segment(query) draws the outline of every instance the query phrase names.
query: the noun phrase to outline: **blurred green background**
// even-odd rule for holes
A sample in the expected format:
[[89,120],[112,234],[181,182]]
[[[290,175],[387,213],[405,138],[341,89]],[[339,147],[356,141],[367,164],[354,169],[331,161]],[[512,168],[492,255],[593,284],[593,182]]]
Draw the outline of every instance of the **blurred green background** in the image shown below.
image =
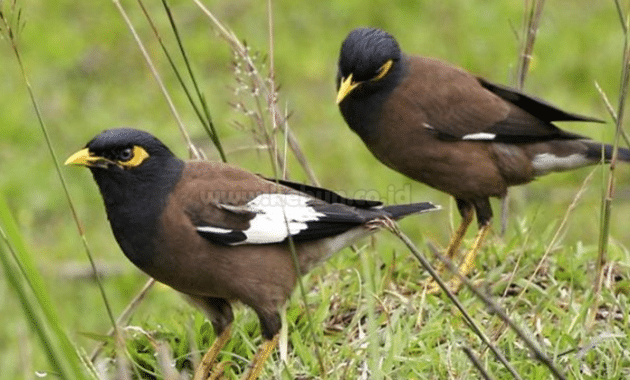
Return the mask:
[[[453,224],[460,222],[449,197],[402,177],[377,162],[344,123],[334,102],[336,62],[341,42],[352,28],[365,25],[381,27],[394,34],[405,52],[442,58],[498,83],[514,84],[523,9],[522,1],[410,1],[352,0],[321,2],[273,1],[275,77],[280,89],[279,104],[291,113],[289,121],[322,185],[351,195],[373,190],[390,202],[429,200],[444,206],[445,211],[404,222],[403,229],[418,241],[420,234],[442,247],[447,243]],[[19,2],[26,25],[21,34],[18,47],[61,163],[102,129],[118,126],[131,126],[151,131],[183,158],[188,154],[173,118],[137,46],[111,1],[32,0]],[[77,334],[87,332],[104,333],[110,326],[95,283],[79,274],[88,262],[8,41],[0,41],[0,186],[45,277],[64,325],[79,345],[89,351],[95,343]],[[597,81],[616,106],[623,39],[613,1],[547,1],[534,51],[533,63],[525,86],[526,91],[570,111],[607,119],[607,125],[571,124],[563,127],[599,140],[612,141],[613,126],[593,82]],[[169,1],[231,163],[271,176],[267,155],[254,150],[251,135],[235,127],[235,122],[247,124],[247,118],[229,105],[235,101],[231,49],[213,30],[209,21],[191,1]],[[87,170],[63,168],[91,247],[100,265],[106,270],[105,287],[117,315],[146,279],[121,253],[111,234],[98,192]],[[529,224],[534,238],[560,221],[589,168],[568,173],[554,174],[512,191],[508,238],[521,223]],[[40,347],[35,344],[18,302],[4,280],[0,277],[0,378],[29,378],[34,370],[47,368]],[[203,2],[253,50],[269,56],[267,3],[263,1],[232,0]],[[191,135],[211,159],[219,159],[184,96],[136,2],[123,2],[172,94]],[[599,169],[572,217],[562,241],[587,246],[594,264],[598,235],[600,202],[606,169]],[[630,246],[630,169],[619,167],[611,237],[622,245]],[[134,318],[159,320],[192,310],[173,292],[157,288],[135,314]],[[167,45],[175,52],[175,45],[160,1],[145,2]],[[292,179],[306,182],[306,177],[294,160],[289,167]],[[387,199],[392,189],[404,191],[397,199]],[[499,202],[494,203],[495,215],[500,214]]]

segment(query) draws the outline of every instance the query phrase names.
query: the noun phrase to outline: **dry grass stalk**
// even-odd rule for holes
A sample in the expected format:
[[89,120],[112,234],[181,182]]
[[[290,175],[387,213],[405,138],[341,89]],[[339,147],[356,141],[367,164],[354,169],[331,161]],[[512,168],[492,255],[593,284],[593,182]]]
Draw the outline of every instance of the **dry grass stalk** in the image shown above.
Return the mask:
[[[283,133],[289,148],[302,167],[312,184],[320,185],[299,144],[289,127],[287,119],[288,115],[278,107],[278,95],[273,72],[273,65],[270,66],[269,74],[265,75],[257,68],[257,61],[261,61],[258,54],[252,54],[248,46],[240,41],[236,34],[218,20],[213,13],[209,10],[198,0],[194,0],[195,3],[211,21],[216,28],[220,36],[228,42],[234,54],[234,60],[241,68],[241,72],[235,73],[237,77],[244,75],[236,84],[246,85],[256,104],[253,110],[246,107],[242,109],[248,117],[253,118],[254,125],[257,129],[257,134],[272,151],[274,166],[280,169],[279,174],[284,173],[284,165],[286,161],[280,152],[275,141],[275,136],[278,131]],[[265,114],[270,115],[271,126],[268,126],[264,119]],[[257,115],[251,115],[252,110]],[[260,100],[265,99],[263,104]]]

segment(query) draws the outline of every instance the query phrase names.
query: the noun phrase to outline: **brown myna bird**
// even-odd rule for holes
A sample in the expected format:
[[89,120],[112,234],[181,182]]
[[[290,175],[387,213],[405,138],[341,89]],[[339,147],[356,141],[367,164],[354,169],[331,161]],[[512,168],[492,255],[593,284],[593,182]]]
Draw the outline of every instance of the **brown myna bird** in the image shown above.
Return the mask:
[[[132,129],[111,129],[98,134],[81,150],[69,158],[65,163],[89,167],[100,190],[114,235],[125,255],[139,268],[150,276],[187,296],[207,314],[218,337],[195,374],[195,379],[205,379],[220,350],[229,338],[233,315],[230,303],[237,300],[252,308],[258,315],[264,340],[244,378],[253,379],[258,376],[266,359],[277,342],[277,334],[281,325],[279,309],[290,295],[299,275],[308,272],[314,265],[357,240],[375,231],[380,223],[389,219],[396,220],[411,214],[437,209],[430,203],[384,206],[376,201],[346,199],[331,191],[287,181],[272,181],[230,165],[217,162],[180,160],[162,143],[149,133]],[[298,268],[294,264],[289,239],[293,240]]]
[[[611,160],[613,147],[564,130],[554,126],[553,121],[577,121],[598,122],[600,120],[563,111],[544,101],[505,86],[494,84],[447,63],[431,58],[403,54],[394,36],[376,28],[359,28],[351,31],[342,44],[338,63],[337,88],[337,103],[346,122],[360,137],[377,159],[394,170],[453,196],[463,220],[447,247],[445,256],[451,259],[455,257],[467,229],[476,213],[479,231],[470,250],[463,258],[458,271],[464,277],[473,269],[475,256],[490,227],[492,215],[489,197],[504,197],[509,186],[528,183],[538,176],[554,171],[563,171]],[[618,159],[630,162],[630,150],[619,148]],[[458,275],[449,282],[452,289],[456,290],[462,285]],[[440,290],[433,284],[430,290],[434,292]]]

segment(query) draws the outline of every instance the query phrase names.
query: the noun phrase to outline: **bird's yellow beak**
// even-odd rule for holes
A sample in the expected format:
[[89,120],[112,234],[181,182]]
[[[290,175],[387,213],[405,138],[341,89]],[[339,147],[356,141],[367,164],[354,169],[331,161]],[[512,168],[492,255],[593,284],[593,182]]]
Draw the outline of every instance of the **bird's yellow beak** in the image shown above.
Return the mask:
[[352,73],[346,78],[342,78],[341,81],[336,100],[336,104],[340,104],[347,95],[351,93],[351,91],[361,84],[361,82],[353,82],[352,77]]
[[70,156],[65,162],[64,165],[79,165],[89,167],[99,167],[104,165],[108,160],[102,157],[91,155],[88,148],[84,148]]

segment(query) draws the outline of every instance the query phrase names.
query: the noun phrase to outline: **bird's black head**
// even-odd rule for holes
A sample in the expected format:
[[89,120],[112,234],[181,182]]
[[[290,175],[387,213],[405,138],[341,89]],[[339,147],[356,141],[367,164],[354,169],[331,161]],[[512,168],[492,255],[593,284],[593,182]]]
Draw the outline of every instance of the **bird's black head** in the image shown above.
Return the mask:
[[67,159],[66,164],[86,166],[90,169],[102,195],[110,223],[115,236],[124,253],[140,268],[148,267],[152,259],[153,238],[159,217],[169,195],[182,176],[184,162],[176,158],[170,150],[160,141],[149,133],[133,129],[121,128],[107,130],[97,135],[81,150]]
[[160,141],[152,135],[143,131],[127,128],[105,130],[88,142],[84,148],[67,159],[66,164],[86,166],[91,170],[105,200],[106,204],[111,200],[121,201],[138,196],[147,196],[149,191],[153,192],[156,187],[170,187],[172,180],[180,175],[183,162],[175,157],[171,151]]
[[402,53],[398,44],[394,37],[385,31],[374,28],[357,28],[350,32],[342,44],[338,63],[337,86],[338,93],[337,98],[337,104],[341,103],[352,91],[369,91],[370,87],[379,87],[381,81],[389,78],[402,58]]
[[159,164],[174,158],[172,152],[160,141],[152,135],[143,131],[127,128],[117,128],[103,131],[86,144],[85,148],[68,158],[66,164],[82,165],[88,167],[94,171],[107,170],[116,173],[142,171],[153,168]]

